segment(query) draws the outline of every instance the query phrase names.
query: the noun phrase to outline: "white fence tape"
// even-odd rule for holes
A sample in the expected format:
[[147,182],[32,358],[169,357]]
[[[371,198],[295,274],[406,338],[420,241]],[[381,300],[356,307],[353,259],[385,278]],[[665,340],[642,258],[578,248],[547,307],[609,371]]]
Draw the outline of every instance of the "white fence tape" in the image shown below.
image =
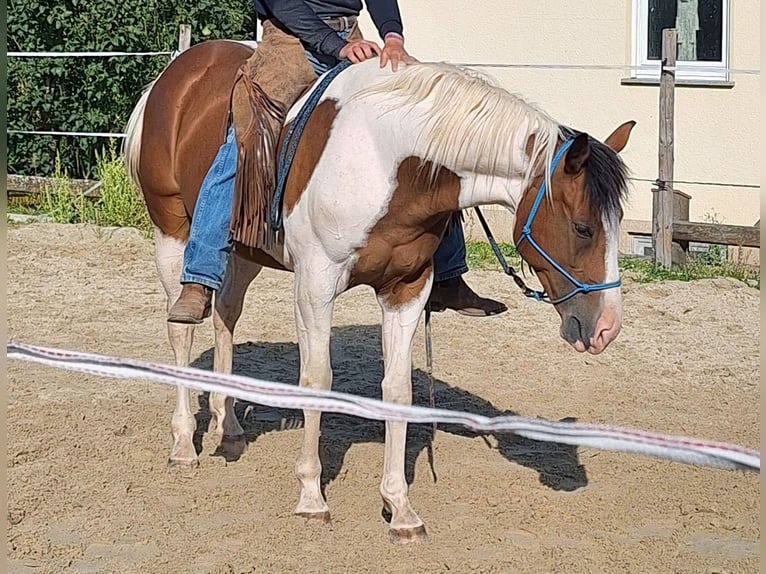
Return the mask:
[[[552,64],[538,63],[485,63],[477,62],[465,63],[461,62],[454,64],[465,67],[500,68],[550,70],[578,70],[633,71],[652,72],[661,70],[661,64],[658,60],[657,64],[643,65],[584,64],[574,64],[556,63]],[[95,57],[116,57],[169,55],[174,58],[177,52],[158,51],[154,52],[124,52],[114,51],[90,52],[86,51],[74,52],[58,52],[54,51],[38,52],[17,52],[7,52],[8,57],[26,58]],[[721,70],[731,74],[760,75],[760,69],[747,69],[722,67]],[[665,70],[676,71],[675,67],[668,66]]]
[[56,131],[38,131],[16,130],[7,130],[8,134],[38,135],[61,136],[90,137],[124,138],[127,135],[124,133],[100,132],[78,132]]
[[[454,65],[466,67],[510,69],[551,70],[580,70],[603,71],[647,72],[660,72],[662,67],[659,61],[655,64],[649,65],[626,65],[594,64],[570,64],[558,63],[554,64],[536,63],[481,63],[477,62],[467,63],[462,62],[454,63]],[[715,70],[732,74],[755,75],[760,75],[760,69],[752,69],[730,68],[722,67]],[[666,66],[664,69],[668,71],[675,71],[679,68],[672,66]],[[691,71],[694,68],[680,68],[683,71],[687,70]]]
[[151,56],[172,55],[174,52],[164,51],[136,52],[106,51],[95,51],[91,52],[87,51],[60,52],[54,51],[46,52],[7,52],[7,57],[16,57],[27,58],[32,57],[43,58],[78,57],[115,57],[138,56]]
[[680,462],[733,470],[760,471],[760,455],[757,451],[730,444],[683,437],[662,435],[612,426],[548,421],[518,416],[487,417],[471,413],[414,406],[405,406],[333,391],[318,391],[286,384],[255,379],[237,375],[225,375],[188,367],[183,368],[135,360],[42,347],[11,341],[7,343],[7,358],[36,362],[58,368],[114,378],[144,379],[166,384],[178,384],[201,391],[220,393],[270,407],[314,410],[352,415],[375,420],[405,420],[412,423],[431,423],[458,424],[477,431],[514,433],[534,440],[561,443],[664,458]]

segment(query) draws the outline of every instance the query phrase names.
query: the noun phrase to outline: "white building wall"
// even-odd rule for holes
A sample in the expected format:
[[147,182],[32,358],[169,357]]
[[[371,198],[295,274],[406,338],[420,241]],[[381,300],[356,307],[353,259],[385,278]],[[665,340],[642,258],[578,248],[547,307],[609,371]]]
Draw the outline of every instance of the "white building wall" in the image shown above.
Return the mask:
[[[633,0],[591,0],[582,3],[563,0],[483,0],[479,3],[438,0],[400,0],[408,51],[419,59],[472,64],[492,63],[507,64],[631,65]],[[658,85],[624,85],[621,80],[630,76],[629,70],[587,70],[478,68],[497,78],[503,86],[536,103],[558,120],[602,139],[621,123],[630,119],[638,121],[623,156],[635,177],[653,181],[658,175]],[[676,91],[675,174],[677,180],[760,185],[760,75],[732,74],[733,87],[678,86]],[[701,221],[710,215],[727,224],[753,225],[759,218],[760,190],[679,184],[675,187],[691,195],[690,220]],[[758,0],[730,0],[730,67],[737,69],[760,69],[760,6]],[[651,220],[651,182],[634,181],[626,219]],[[365,13],[361,26],[366,37],[378,39],[375,30]],[[496,229],[497,235],[508,241],[504,230]]]

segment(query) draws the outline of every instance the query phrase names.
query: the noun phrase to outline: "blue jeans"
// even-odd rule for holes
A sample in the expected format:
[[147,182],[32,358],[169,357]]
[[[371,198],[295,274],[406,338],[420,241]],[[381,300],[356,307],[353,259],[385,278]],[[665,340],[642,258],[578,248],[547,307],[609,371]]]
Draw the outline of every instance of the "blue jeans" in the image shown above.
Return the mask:
[[[220,147],[212,164],[202,183],[193,214],[189,240],[184,251],[184,263],[181,275],[181,283],[200,283],[218,292],[221,286],[233,244],[228,230],[233,202],[237,155],[236,140],[233,126],[229,126],[224,144]],[[462,225],[457,218],[450,233],[444,237],[434,256],[435,281],[442,281],[460,276],[468,270]],[[306,56],[317,74],[321,75],[339,62],[335,58],[306,52]],[[351,30],[337,33],[345,40]]]
[[462,224],[459,218],[455,217],[454,223],[448,233],[443,238],[433,257],[435,282],[445,281],[460,276],[468,271],[466,260],[466,253],[465,242]]
[[233,125],[228,128],[225,142],[221,145],[213,162],[202,183],[193,214],[189,239],[184,251],[184,263],[180,279],[181,283],[199,283],[217,291],[221,287],[229,256],[233,243],[228,229],[232,210],[237,159],[237,148]]

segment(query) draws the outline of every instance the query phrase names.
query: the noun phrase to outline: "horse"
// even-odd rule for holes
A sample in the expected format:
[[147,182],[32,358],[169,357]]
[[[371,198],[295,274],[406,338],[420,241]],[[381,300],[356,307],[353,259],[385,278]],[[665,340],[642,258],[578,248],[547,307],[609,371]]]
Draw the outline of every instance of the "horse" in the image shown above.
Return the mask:
[[[383,400],[407,405],[412,403],[411,359],[413,338],[433,285],[432,257],[455,212],[488,203],[504,206],[514,215],[513,236],[519,252],[545,289],[536,296],[551,303],[561,318],[560,336],[579,352],[602,353],[618,335],[623,317],[617,258],[618,232],[627,190],[627,167],[618,155],[626,145],[635,121],[625,122],[603,141],[569,128],[484,75],[441,62],[418,62],[393,72],[374,59],[347,67],[330,83],[306,122],[284,189],[282,239],[263,249],[234,244],[222,288],[215,296],[212,321],[215,329],[214,371],[231,373],[233,336],[247,289],[264,266],[293,273],[295,321],[300,358],[299,385],[316,389],[330,389],[332,380],[329,345],[334,302],[341,293],[359,284],[372,287],[382,312]],[[177,56],[143,92],[129,119],[124,151],[130,177],[142,192],[154,229],[156,266],[170,307],[180,293],[179,274],[197,192],[226,130],[230,91],[238,68],[252,53],[253,45],[227,40],[211,40],[194,46]],[[380,491],[392,541],[400,543],[427,539],[424,523],[411,506],[404,471],[406,422],[390,421],[385,424],[385,456]],[[294,467],[301,488],[294,514],[327,523],[331,513],[320,488],[321,463],[318,451],[321,412],[305,410],[303,442]],[[171,426],[173,441],[168,463],[170,467],[195,467],[199,460],[191,439],[196,429],[188,389],[179,386]],[[244,449],[244,431],[235,417],[232,397],[210,396],[211,417],[224,450]],[[167,324],[176,365],[188,366],[194,326]],[[316,83],[289,109],[284,126],[289,126]]]

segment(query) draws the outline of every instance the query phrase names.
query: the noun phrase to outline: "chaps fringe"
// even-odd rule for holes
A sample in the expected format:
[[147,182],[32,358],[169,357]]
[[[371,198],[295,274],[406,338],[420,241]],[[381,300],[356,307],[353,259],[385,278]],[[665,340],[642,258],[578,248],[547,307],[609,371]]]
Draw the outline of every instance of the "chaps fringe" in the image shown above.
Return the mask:
[[277,145],[286,112],[285,107],[279,102],[269,97],[258,84],[241,71],[239,79],[246,91],[251,114],[251,118],[246,128],[237,139],[238,150],[234,197],[230,226],[232,237],[235,241],[252,248],[270,248],[277,242],[277,233],[270,228],[270,209],[276,184],[277,158]]
[[[230,231],[234,241],[252,249],[269,249],[282,243],[285,231],[274,232],[270,225],[270,213],[276,184],[278,147],[287,111],[316,79],[316,75],[306,56],[302,42],[271,20],[265,20],[263,24],[262,40],[250,58],[243,64],[233,87],[231,99],[231,116],[237,138],[238,151],[234,198],[230,222]],[[350,37],[362,37],[356,27]]]

